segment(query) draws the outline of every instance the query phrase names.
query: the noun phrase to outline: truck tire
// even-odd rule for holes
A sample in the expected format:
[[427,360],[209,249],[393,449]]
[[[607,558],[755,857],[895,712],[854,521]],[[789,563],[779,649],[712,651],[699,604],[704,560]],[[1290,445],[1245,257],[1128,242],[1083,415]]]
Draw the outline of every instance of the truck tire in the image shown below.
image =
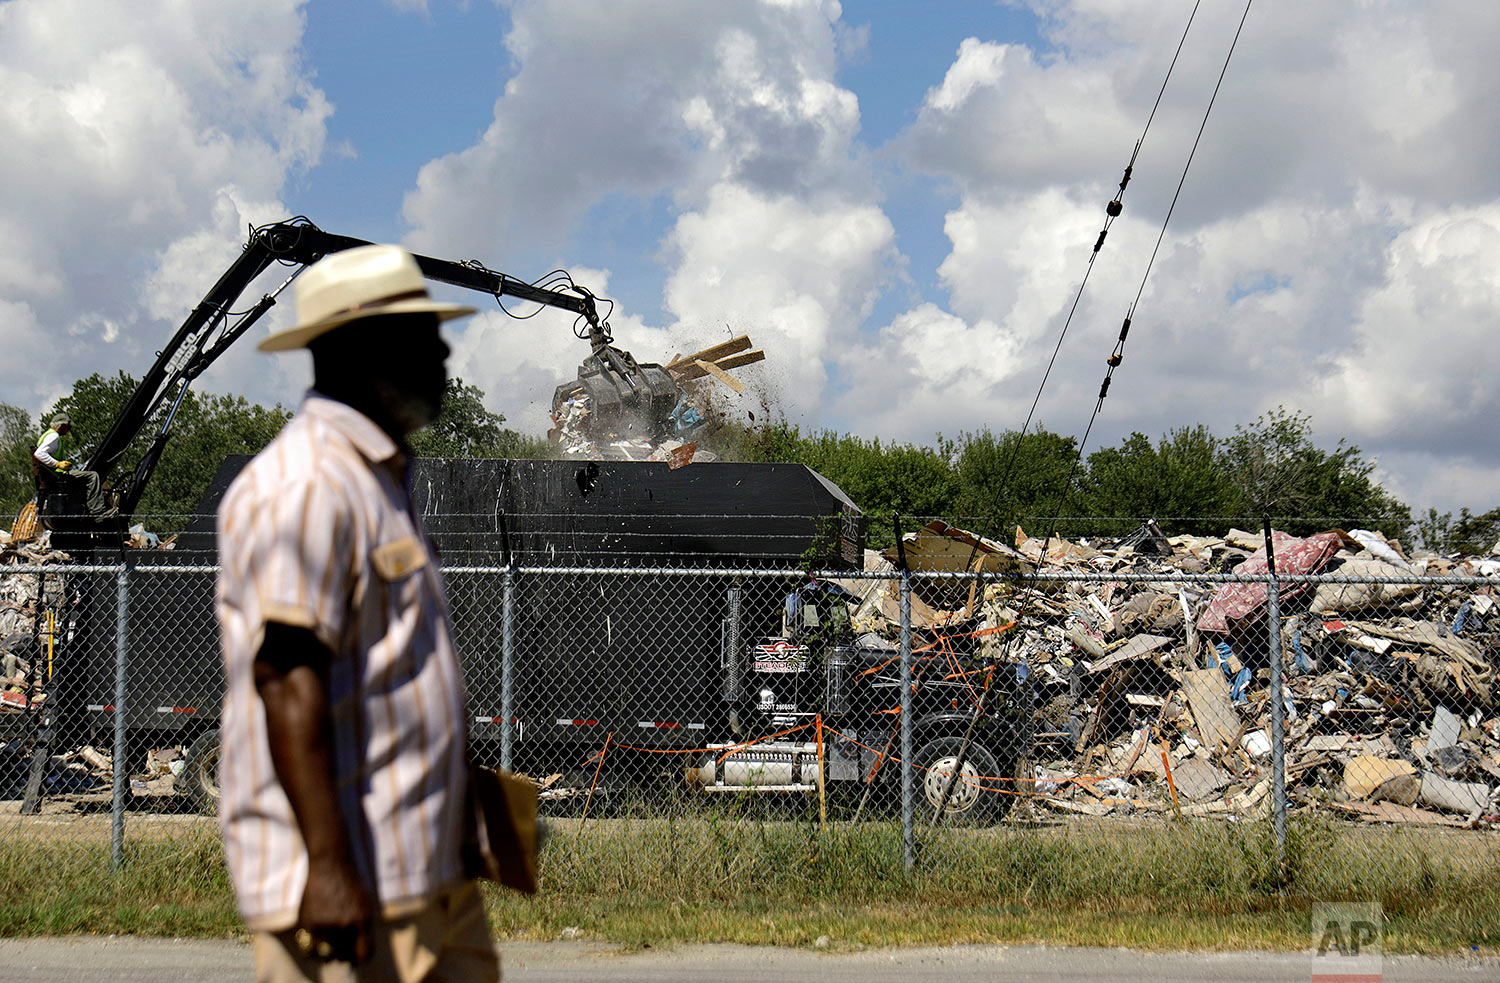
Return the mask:
[[220,795],[218,772],[221,748],[221,737],[219,728],[215,726],[201,733],[188,748],[185,757],[183,770],[178,780],[178,786],[188,797],[194,809],[203,814],[212,815],[217,813]]
[[[976,741],[968,746],[959,782],[954,783],[944,814],[945,821],[973,825],[989,823],[1003,810],[1007,796],[1001,793],[994,779],[1003,777],[998,761],[988,748]],[[946,736],[932,739],[921,746],[914,758],[914,784],[918,793],[917,806],[929,819],[938,807],[963,743],[962,737]]]

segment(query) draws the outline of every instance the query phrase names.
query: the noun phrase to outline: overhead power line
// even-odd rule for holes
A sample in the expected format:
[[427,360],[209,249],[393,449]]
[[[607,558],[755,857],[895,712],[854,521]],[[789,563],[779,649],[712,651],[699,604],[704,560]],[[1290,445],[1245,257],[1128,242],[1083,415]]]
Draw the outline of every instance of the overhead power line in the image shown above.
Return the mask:
[[[1038,570],[1045,564],[1051,541],[1057,532],[1058,516],[1066,509],[1075,474],[1089,436],[1106,397],[1114,369],[1122,362],[1124,343],[1136,308],[1183,186],[1211,112],[1241,34],[1253,0],[1247,0],[1246,4],[1184,167],[1136,295],[1128,311],[1115,346],[1107,361],[1107,372],[1087,427],[1075,450],[1072,463],[1062,485],[1058,507],[1052,519],[1038,562]],[[994,671],[985,675],[985,682],[939,803],[933,811],[931,826],[935,827],[941,820],[954,787],[962,771],[966,756],[980,721],[985,718],[988,703],[993,690],[992,684]],[[1106,222],[1090,256],[1084,283],[1113,220],[1121,211],[1120,199],[1130,178],[1134,161],[1155,114],[1154,105],[1141,139],[1137,144],[1120,185],[1119,193],[1106,208]],[[1005,487],[1019,446],[1025,435],[1024,427],[1013,446],[1001,487]],[[1016,621],[1020,622],[1028,612],[1034,598],[1034,592],[1027,592],[1021,601]],[[1000,660],[1008,662],[1015,638],[1020,632],[1006,634]],[[1059,349],[1084,287],[1082,282],[1059,338]],[[973,563],[978,547],[977,541],[969,557],[969,564]],[[1199,6],[1196,2],[1187,26],[1190,26]],[[1037,395],[1038,400],[1047,380],[1045,375]],[[1180,40],[1177,50],[1179,55],[1184,42]],[[1177,54],[1173,55],[1172,68],[1176,65]],[[1160,91],[1156,100],[1158,106],[1162,97]],[[1053,366],[1049,361],[1048,374]],[[1054,362],[1057,352],[1055,348],[1053,355]],[[1166,77],[1172,73],[1170,66]],[[1188,32],[1185,28],[1183,40]],[[1161,91],[1165,90],[1165,80]]]
[[1123,211],[1122,199],[1133,174],[1133,169],[1161,102],[1202,0],[1196,0],[1163,79],[1141,135],[1135,143],[1119,184],[1117,193],[1106,206],[1106,217],[1088,258],[1085,270],[1022,427],[1013,445],[996,492],[1001,496],[1008,487],[1020,446],[1027,433],[1067,333],[1078,308],[1096,260],[1114,221]]

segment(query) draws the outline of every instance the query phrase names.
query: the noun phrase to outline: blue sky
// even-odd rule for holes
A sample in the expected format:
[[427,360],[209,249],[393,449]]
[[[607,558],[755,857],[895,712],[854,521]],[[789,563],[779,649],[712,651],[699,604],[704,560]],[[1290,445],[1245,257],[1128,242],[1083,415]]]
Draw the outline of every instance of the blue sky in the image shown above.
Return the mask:
[[[832,0],[373,0],[369,2],[9,0],[0,3],[0,277],[0,399],[38,412],[89,371],[139,371],[236,253],[248,225],[305,213],[324,228],[487,264],[528,280],[559,266],[618,302],[616,337],[642,359],[663,358],[744,331],[768,354],[742,375],[752,391],[730,407],[897,441],[1020,423],[1059,333],[1116,181],[1148,114],[1193,0],[1141,4],[1079,0],[836,3]],[[1500,127],[1489,108],[1500,70],[1483,40],[1500,34],[1500,8],[1447,0],[1372,0],[1362,5],[1258,5],[1252,12],[1154,270],[1092,446],[1203,422],[1221,434],[1279,405],[1309,413],[1322,443],[1348,437],[1377,462],[1380,480],[1417,508],[1493,507],[1500,457],[1491,429],[1500,395],[1483,358],[1500,328]],[[1040,407],[1040,420],[1062,433],[1082,432],[1121,316],[1134,293],[1242,8],[1239,0],[1204,2]],[[453,329],[454,367],[517,425],[540,431],[549,394],[582,356],[564,318],[544,315],[521,325],[492,310]],[[230,352],[201,385],[263,401],[294,402],[307,376],[297,357],[268,361],[247,348]]]
[[329,121],[327,140],[335,147],[328,159],[302,177],[289,197],[316,205],[314,221],[328,229],[360,229],[363,237],[389,241],[399,238],[401,200],[421,166],[436,155],[462,150],[488,125],[497,92],[513,71],[501,44],[510,22],[505,10],[490,3],[434,4],[425,11],[399,10],[381,4],[317,3],[306,6],[305,56],[316,81],[338,108]]

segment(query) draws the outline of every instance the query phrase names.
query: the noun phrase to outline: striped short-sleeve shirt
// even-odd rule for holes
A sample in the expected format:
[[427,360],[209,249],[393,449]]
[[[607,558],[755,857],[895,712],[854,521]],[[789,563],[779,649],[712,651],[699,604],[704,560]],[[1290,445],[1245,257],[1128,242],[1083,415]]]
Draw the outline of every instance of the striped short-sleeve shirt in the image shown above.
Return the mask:
[[359,870],[389,916],[409,911],[461,882],[460,845],[466,785],[464,695],[443,588],[432,551],[411,509],[404,458],[388,435],[350,406],[311,392],[288,427],[234,480],[219,509],[218,536],[221,569],[216,596],[227,688],[223,705],[220,818],[226,856],[242,914],[251,929],[278,931],[294,926],[307,878],[307,856],[294,815],[272,766],[263,704],[254,684],[253,664],[269,621],[310,629],[334,654],[328,681],[337,792]]

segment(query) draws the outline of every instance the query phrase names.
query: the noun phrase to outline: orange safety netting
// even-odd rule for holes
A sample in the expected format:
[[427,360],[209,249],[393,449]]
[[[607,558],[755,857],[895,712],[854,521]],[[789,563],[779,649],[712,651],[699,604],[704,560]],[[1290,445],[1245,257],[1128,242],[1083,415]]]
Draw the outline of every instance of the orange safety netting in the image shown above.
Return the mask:
[[650,754],[699,754],[723,751],[720,761],[735,753],[751,746],[804,730],[815,725],[815,721],[735,745],[682,749],[665,749],[640,747],[607,740],[604,748],[583,760],[587,763],[603,756],[610,747]]

